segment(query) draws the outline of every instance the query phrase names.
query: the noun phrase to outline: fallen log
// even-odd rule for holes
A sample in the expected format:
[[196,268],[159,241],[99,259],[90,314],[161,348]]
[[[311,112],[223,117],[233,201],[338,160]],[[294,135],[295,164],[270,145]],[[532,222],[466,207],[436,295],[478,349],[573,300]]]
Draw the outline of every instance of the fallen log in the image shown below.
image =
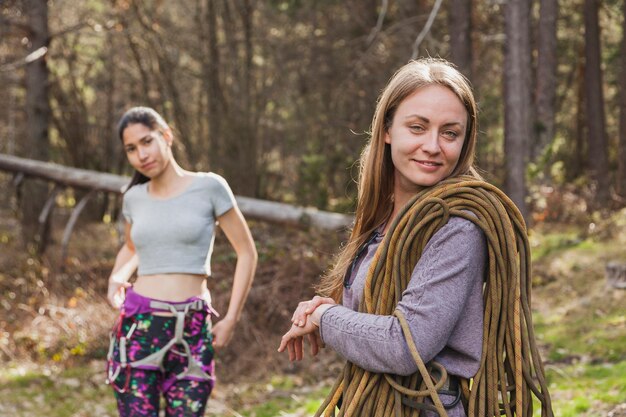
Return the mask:
[[[122,193],[129,181],[129,177],[95,171],[69,167],[54,163],[27,159],[5,154],[0,154],[0,170],[26,176],[47,180],[63,186],[102,192]],[[347,228],[352,223],[352,217],[347,215],[319,210],[309,207],[304,207],[241,196],[236,196],[237,203],[244,215],[248,218],[277,223],[305,227],[312,227],[329,230],[339,230]]]

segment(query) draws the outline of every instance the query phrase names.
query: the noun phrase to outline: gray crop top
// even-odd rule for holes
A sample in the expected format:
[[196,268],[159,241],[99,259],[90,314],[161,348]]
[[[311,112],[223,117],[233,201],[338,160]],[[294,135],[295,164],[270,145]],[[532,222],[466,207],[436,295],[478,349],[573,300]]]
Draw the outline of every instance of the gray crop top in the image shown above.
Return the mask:
[[211,275],[210,262],[213,245],[216,219],[236,205],[233,194],[224,178],[214,173],[199,173],[186,188],[179,194],[167,199],[160,199],[150,196],[148,192],[148,183],[135,185],[124,194],[123,205],[123,215],[131,225],[131,237],[139,257],[138,276],[163,273],[182,273]]

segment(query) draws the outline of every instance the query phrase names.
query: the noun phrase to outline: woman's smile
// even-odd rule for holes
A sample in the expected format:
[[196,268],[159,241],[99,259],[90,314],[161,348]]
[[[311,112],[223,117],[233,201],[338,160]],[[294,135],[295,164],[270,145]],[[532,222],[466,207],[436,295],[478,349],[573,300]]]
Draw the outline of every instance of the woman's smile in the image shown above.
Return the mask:
[[430,85],[417,90],[400,103],[385,136],[385,141],[390,147],[392,160],[394,167],[394,191],[396,197],[413,195],[420,187],[428,187],[434,185],[448,177],[453,171],[459,160],[465,139],[465,132],[467,121],[467,111],[458,97],[448,88],[438,85]]
[[411,159],[412,161],[416,163],[419,168],[425,171],[430,172],[434,172],[438,170],[443,164],[440,162],[431,161],[427,160],[423,160]]

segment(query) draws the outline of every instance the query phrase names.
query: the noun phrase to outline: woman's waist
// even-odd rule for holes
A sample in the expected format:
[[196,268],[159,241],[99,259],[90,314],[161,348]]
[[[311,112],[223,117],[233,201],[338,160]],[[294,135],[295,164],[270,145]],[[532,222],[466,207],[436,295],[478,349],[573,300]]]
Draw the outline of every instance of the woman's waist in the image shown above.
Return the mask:
[[199,297],[208,296],[208,291],[205,284],[206,275],[197,274],[171,273],[161,274],[143,275],[138,277],[133,285],[133,290],[138,294],[142,296],[164,301],[177,302],[182,302],[194,297]]

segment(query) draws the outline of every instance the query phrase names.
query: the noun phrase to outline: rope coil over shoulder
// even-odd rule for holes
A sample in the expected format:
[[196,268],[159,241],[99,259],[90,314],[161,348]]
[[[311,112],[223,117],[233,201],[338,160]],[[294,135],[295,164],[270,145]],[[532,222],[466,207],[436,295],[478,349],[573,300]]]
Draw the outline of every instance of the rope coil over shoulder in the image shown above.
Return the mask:
[[[419,417],[420,409],[408,406],[402,402],[403,395],[420,404],[429,396],[433,404],[422,404],[423,408],[432,410],[440,416],[448,416],[437,392],[448,377],[445,368],[433,361],[425,364],[418,353],[406,319],[396,307],[404,290],[407,286],[414,268],[430,238],[454,216],[465,218],[480,227],[486,237],[488,253],[488,271],[483,291],[484,311],[483,343],[480,367],[472,381],[462,381],[465,408],[469,417],[500,416],[533,417],[533,394],[541,405],[541,417],[552,417],[553,413],[542,363],[535,341],[530,305],[531,277],[530,251],[524,220],[516,207],[504,193],[494,186],[469,176],[447,179],[436,186],[423,190],[408,203],[397,216],[373,258],[366,280],[364,292],[359,311],[378,315],[395,315],[400,322],[405,339],[419,371],[407,377],[369,372],[349,362],[315,416],[335,416],[335,408],[342,402],[337,417]],[[434,370],[441,376],[437,379],[433,378]]]

